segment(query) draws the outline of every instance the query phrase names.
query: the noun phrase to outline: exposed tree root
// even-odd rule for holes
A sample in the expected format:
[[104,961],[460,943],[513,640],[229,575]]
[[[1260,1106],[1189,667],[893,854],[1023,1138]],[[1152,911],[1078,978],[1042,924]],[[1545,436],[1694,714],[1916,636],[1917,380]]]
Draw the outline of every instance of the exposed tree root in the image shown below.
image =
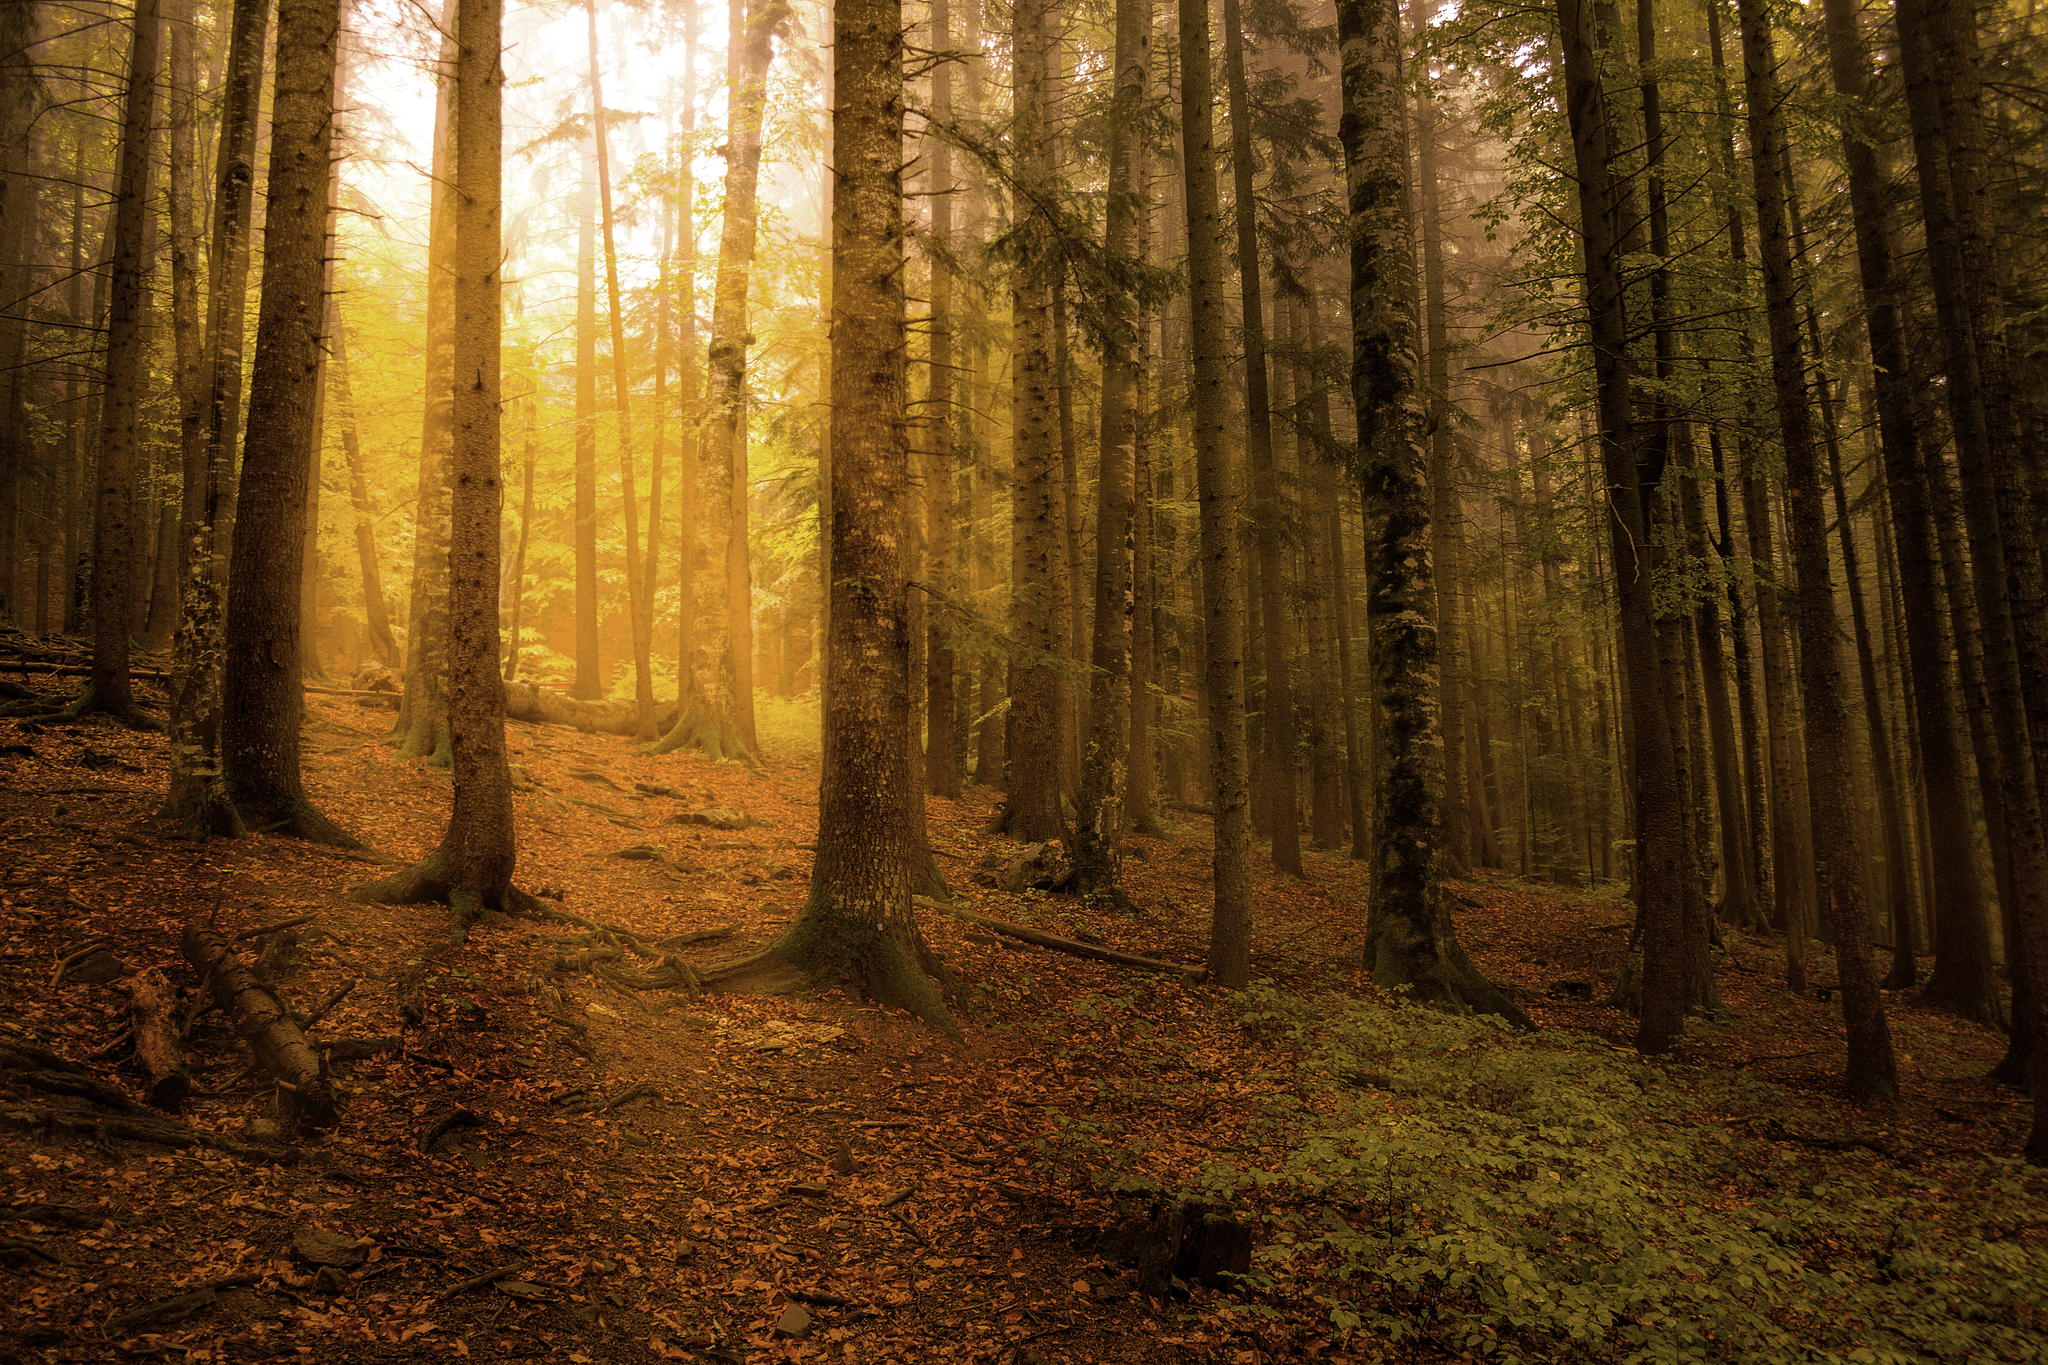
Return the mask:
[[161,732],[164,728],[162,723],[144,712],[131,701],[110,704],[100,699],[97,688],[90,684],[68,705],[27,717],[33,720],[56,721],[78,720],[91,715],[104,715],[129,730],[148,733]]
[[1208,976],[1208,967],[1183,964],[1124,952],[1063,937],[1015,923],[983,915],[958,905],[920,900],[920,904],[1001,935],[1080,958],[1200,981]]
[[806,910],[784,933],[760,952],[700,972],[704,989],[736,993],[783,994],[835,990],[891,1008],[902,1009],[955,1039],[960,1031],[943,997],[952,977],[913,929],[907,944],[879,926],[855,918]]
[[1535,1026],[1530,1016],[1480,973],[1455,938],[1423,937],[1401,920],[1389,919],[1373,926],[1368,938],[1367,965],[1378,988],[1389,993],[1404,992],[1410,998],[1458,1012],[1493,1015],[1520,1029],[1533,1031]]
[[649,749],[650,754],[661,755],[692,747],[700,748],[705,756],[715,761],[733,761],[741,764],[757,775],[765,773],[766,769],[733,727],[694,708],[683,708],[669,728]]
[[464,934],[488,910],[511,914],[532,914],[542,903],[533,895],[511,886],[487,892],[477,888],[454,885],[445,850],[438,849],[418,863],[373,882],[350,889],[349,899],[366,904],[401,905],[443,903],[455,912],[460,932]]
[[369,848],[320,811],[303,794],[289,800],[281,809],[259,810],[249,809],[245,803],[237,802],[237,808],[249,832],[281,835],[354,852],[369,853]]

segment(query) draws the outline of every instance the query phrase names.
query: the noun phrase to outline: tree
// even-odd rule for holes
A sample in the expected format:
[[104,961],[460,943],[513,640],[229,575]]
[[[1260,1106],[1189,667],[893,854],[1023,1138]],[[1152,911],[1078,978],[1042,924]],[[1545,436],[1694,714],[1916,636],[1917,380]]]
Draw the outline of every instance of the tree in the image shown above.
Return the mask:
[[[1739,0],[1749,129],[1774,388],[1786,469],[1788,526],[1798,578],[1795,605],[1808,772],[1826,775],[1849,772],[1848,723],[1836,640],[1838,632],[1822,490],[1807,393],[1793,270],[1774,46],[1762,0]],[[1870,958],[1870,930],[1861,877],[1861,849],[1847,791],[1835,780],[1810,783],[1810,810],[1821,897],[1834,940],[1840,996],[1849,1037],[1845,1085],[1853,1099],[1880,1100],[1896,1095],[1898,1082],[1889,1031]]]
[[746,380],[749,294],[758,228],[758,186],[767,77],[775,39],[790,13],[782,0],[760,0],[752,6],[734,4],[728,51],[729,115],[725,203],[708,356],[704,422],[697,452],[696,542],[688,550],[695,601],[689,691],[673,728],[656,749],[666,752],[694,742],[712,756],[753,761],[751,588],[747,541]]
[[443,766],[450,762],[446,691],[448,612],[449,463],[452,437],[452,278],[454,163],[450,80],[455,57],[453,29],[455,0],[445,0],[439,27],[442,37],[435,69],[436,98],[430,183],[424,338],[424,386],[414,518],[413,567],[408,606],[407,657],[401,708],[394,735],[401,756]]
[[1930,627],[1941,619],[1926,447],[1905,339],[1902,290],[1888,217],[1887,188],[1868,124],[1868,56],[1850,0],[1826,0],[1824,10],[1832,86],[1847,102],[1840,130],[1879,427],[1879,445],[1906,615],[1929,626],[1907,632],[1905,670],[1911,684],[1920,772],[1925,785],[1929,856],[1942,872],[1933,882],[1932,918],[1936,963],[1926,992],[1968,1016],[1996,1025],[2005,1014],[1992,974],[1991,926],[1979,873],[1957,729],[1954,685],[1939,631]]
[[1245,350],[1245,446],[1250,473],[1259,601],[1260,657],[1263,689],[1259,725],[1263,751],[1262,786],[1266,787],[1273,863],[1282,871],[1298,877],[1302,872],[1296,772],[1297,733],[1292,672],[1293,635],[1287,589],[1284,510],[1275,458],[1256,189],[1254,185],[1250,102],[1239,0],[1223,0],[1222,15],[1235,213],[1234,231],[1239,282],[1240,324]]
[[[1093,612],[1089,720],[1072,843],[1076,885],[1081,894],[1122,901],[1121,852],[1126,823],[1127,766],[1132,738],[1132,634],[1134,613],[1136,511],[1134,501],[1139,430],[1138,378],[1141,362],[1137,300],[1127,294],[1103,298],[1103,365],[1097,494],[1095,607]],[[1136,271],[1141,259],[1140,175],[1143,161],[1144,119],[1150,60],[1150,0],[1120,0],[1117,6],[1104,255],[1110,263]]]
[[818,843],[810,893],[794,924],[763,952],[713,972],[710,983],[732,989],[789,990],[802,986],[839,987],[950,1029],[952,1019],[939,991],[940,966],[921,938],[914,915],[905,805],[908,783],[908,616],[902,563],[908,439],[902,202],[903,38],[901,0],[838,0],[834,8],[831,387],[831,610],[825,662],[829,673]]
[[617,418],[624,524],[628,609],[634,656],[636,730],[642,739],[655,739],[654,704],[651,674],[651,620],[646,601],[650,590],[647,567],[641,556],[631,408],[630,358],[625,343],[625,322],[619,279],[608,130],[602,96],[596,0],[586,0],[590,94],[610,333],[613,395]]
[[1210,763],[1214,828],[1212,862],[1213,893],[1209,963],[1212,976],[1223,986],[1238,988],[1249,982],[1252,903],[1248,863],[1250,828],[1244,670],[1245,564],[1237,526],[1243,510],[1243,476],[1228,452],[1226,430],[1229,399],[1227,364],[1228,327],[1220,247],[1221,225],[1212,116],[1213,90],[1207,0],[1178,0],[1182,164],[1187,242],[1187,283],[1193,351],[1193,420],[1204,616],[1205,680],[1211,738]]
[[187,838],[242,834],[244,826],[227,791],[221,757],[222,692],[225,657],[225,556],[222,551],[233,494],[233,458],[240,408],[257,118],[269,0],[236,0],[232,8],[214,176],[202,389],[201,455],[187,491],[189,534],[179,625],[174,637],[169,786],[163,813]]
[[1020,0],[1012,9],[1015,98],[1010,141],[1015,180],[1011,304],[1012,328],[1011,625],[1016,647],[1011,663],[1005,802],[997,819],[1000,830],[1030,843],[1057,838],[1063,824],[1061,766],[1070,741],[1059,659],[1068,649],[1062,626],[1068,619],[1067,532],[1059,447],[1053,275],[1056,255],[1054,130],[1051,123],[1052,45],[1046,0]]
[[279,0],[264,265],[246,436],[230,555],[222,752],[227,790],[243,821],[253,829],[352,847],[358,842],[314,807],[303,788],[301,771],[300,582],[304,567],[309,474],[325,317],[326,239],[339,0]]
[[1338,0],[1342,111],[1353,337],[1351,378],[1358,425],[1357,460],[1368,535],[1367,603],[1375,702],[1381,717],[1374,874],[1367,918],[1367,965],[1382,990],[1408,989],[1423,1000],[1492,1013],[1526,1026],[1526,1016],[1473,968],[1456,936],[1443,879],[1445,774],[1438,696],[1436,609],[1430,542],[1431,505],[1417,376],[1417,296],[1398,14],[1391,0]]
[[147,377],[143,320],[149,233],[148,206],[152,192],[152,123],[158,81],[161,26],[157,0],[138,0],[133,13],[116,195],[111,233],[106,352],[93,535],[92,664],[85,691],[67,710],[69,714],[104,713],[134,729],[159,728],[134,704],[130,676],[130,647],[136,624],[134,584],[141,562],[137,541],[135,489],[139,410]]
[[448,707],[453,772],[451,817],[440,846],[418,865],[355,892],[358,899],[391,905],[445,900],[466,926],[486,909],[510,909],[524,900],[510,885],[516,861],[510,775],[504,740],[504,686],[498,670],[502,502],[500,353],[501,349],[502,0],[456,0],[453,134],[457,175],[454,190],[453,370]]

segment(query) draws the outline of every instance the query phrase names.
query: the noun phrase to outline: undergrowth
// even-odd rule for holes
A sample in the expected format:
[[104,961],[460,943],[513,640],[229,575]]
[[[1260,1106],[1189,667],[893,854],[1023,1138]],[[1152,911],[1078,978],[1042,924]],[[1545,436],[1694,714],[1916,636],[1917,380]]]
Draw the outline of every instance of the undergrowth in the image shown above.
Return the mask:
[[[1238,998],[1242,1025],[1292,1056],[1293,1071],[1241,1135],[1220,1147],[1186,1192],[1233,1202],[1264,1223],[1263,1245],[1244,1289],[1244,1312],[1296,1320],[1304,1298],[1320,1305],[1334,1337],[1369,1355],[1379,1342],[1412,1354],[1505,1362],[1757,1364],[2034,1361],[2048,1316],[2048,1247],[2041,1236],[2042,1178],[2017,1162],[1976,1157],[1937,1176],[1883,1162],[1866,1151],[1816,1151],[1771,1141],[1740,1119],[1764,1117],[1825,1134],[1831,1116],[1785,1090],[1721,1074],[1689,1074],[1682,1082],[1599,1040],[1560,1034],[1521,1038],[1483,1019],[1337,997],[1302,999],[1260,986]],[[1128,1193],[1145,1187],[1143,1151],[1133,1148],[1098,1180]]]

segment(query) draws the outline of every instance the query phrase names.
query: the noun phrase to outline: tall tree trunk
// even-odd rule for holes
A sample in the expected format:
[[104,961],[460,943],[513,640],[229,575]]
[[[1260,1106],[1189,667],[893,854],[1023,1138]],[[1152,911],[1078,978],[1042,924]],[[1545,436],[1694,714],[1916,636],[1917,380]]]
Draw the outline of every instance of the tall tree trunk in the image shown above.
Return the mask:
[[1609,99],[1601,83],[1593,7],[1584,0],[1557,0],[1566,101],[1577,178],[1585,294],[1593,352],[1604,519],[1613,570],[1625,723],[1626,777],[1633,795],[1638,921],[1644,968],[1636,1047],[1648,1055],[1668,1051],[1683,1033],[1686,1000],[1685,907],[1691,868],[1670,710],[1664,700],[1665,679],[1647,550],[1655,514],[1654,491],[1663,471],[1647,467],[1635,410],[1629,319],[1621,269],[1640,213],[1626,182],[1615,174],[1615,131]]
[[1214,99],[1208,0],[1177,0],[1182,176],[1188,248],[1186,262],[1193,360],[1191,397],[1199,520],[1205,684],[1214,829],[1212,859],[1214,899],[1210,935],[1209,972],[1222,985],[1238,989],[1249,981],[1252,908],[1249,867],[1250,819],[1243,632],[1247,606],[1244,556],[1239,531],[1244,499],[1242,474],[1228,451],[1228,328],[1212,109]]
[[651,622],[644,600],[648,591],[639,531],[639,511],[631,404],[630,361],[625,342],[625,327],[618,267],[608,129],[602,96],[596,0],[585,0],[588,38],[588,71],[611,346],[611,372],[618,433],[629,624],[633,645],[636,733],[642,740],[656,738],[651,667]]
[[356,841],[315,808],[302,789],[299,581],[303,572],[309,471],[325,309],[325,253],[339,0],[280,0],[263,275],[246,439],[230,559],[222,756],[228,791],[244,821],[254,829],[354,847]]
[[[1756,414],[1743,412],[1737,430],[1737,481],[1742,499],[1763,680],[1763,715],[1768,758],[1773,922],[1785,935],[1787,982],[1795,990],[1806,989],[1807,947],[1817,895],[1806,789],[1807,772],[1798,736],[1798,701],[1792,652],[1781,602],[1773,520],[1761,466]],[[1745,284],[1750,270],[1744,219],[1735,186],[1734,107],[1726,82],[1719,4],[1706,5],[1711,59],[1715,75],[1718,160],[1729,191],[1725,207],[1730,258]],[[1748,330],[1736,330],[1740,375],[1754,370],[1753,342]]]
[[1018,182],[1017,231],[1025,246],[1012,283],[1012,417],[1013,443],[1011,577],[1012,625],[1018,651],[1012,659],[1006,801],[998,820],[1002,830],[1028,842],[1056,838],[1062,826],[1061,770],[1068,743],[1068,713],[1058,659],[1068,653],[1065,561],[1067,552],[1061,469],[1057,444],[1057,379],[1053,364],[1053,291],[1047,280],[1055,256],[1049,212],[1032,204],[1033,197],[1053,194],[1054,168],[1049,94],[1051,47],[1046,0],[1019,0],[1012,10],[1016,103],[1012,134]]
[[450,469],[452,434],[453,184],[456,173],[452,129],[452,73],[456,58],[454,40],[455,0],[445,0],[439,28],[443,36],[436,71],[434,154],[430,188],[424,335],[424,391],[415,511],[412,579],[408,601],[407,659],[400,713],[393,735],[401,757],[445,766],[451,761],[446,698],[446,656],[449,621],[448,538],[450,534]]
[[1835,92],[1853,105],[1840,125],[1871,361],[1884,474],[1905,614],[1918,627],[1906,631],[1905,671],[1914,710],[1917,758],[1925,799],[1929,856],[1940,871],[1932,883],[1931,916],[1936,963],[1924,994],[1972,1018],[1997,1025],[2005,1018],[1993,971],[1991,922],[1978,867],[1955,719],[1958,705],[1938,622],[1942,615],[1935,579],[1937,552],[1929,522],[1932,498],[1925,467],[1926,444],[1908,362],[1901,315],[1902,293],[1888,219],[1887,186],[1874,146],[1854,110],[1869,99],[1868,59],[1853,0],[1823,0],[1830,67]]
[[421,864],[356,892],[358,899],[394,904],[446,901],[466,927],[486,909],[508,909],[518,895],[510,886],[516,859],[510,776],[504,741],[505,687],[499,673],[499,611],[502,493],[500,446],[502,67],[500,63],[502,0],[455,0],[457,49],[453,128],[456,166],[453,268],[453,366],[448,711],[453,768],[451,817],[441,845]]
[[134,496],[142,390],[148,379],[142,323],[152,187],[152,122],[158,84],[161,26],[157,0],[138,0],[133,13],[113,221],[93,542],[92,663],[85,691],[70,713],[104,712],[132,728],[155,729],[157,723],[135,708],[129,673],[131,639],[135,626],[133,589],[139,564]]
[[[1087,746],[1083,761],[1072,848],[1078,892],[1115,903],[1124,901],[1121,865],[1131,718],[1136,463],[1141,417],[1138,401],[1141,327],[1136,298],[1118,293],[1095,300],[1103,315],[1096,561]],[[1107,174],[1104,250],[1108,260],[1135,270],[1142,264],[1141,184],[1144,108],[1149,92],[1151,0],[1119,0],[1116,8]]]
[[1260,730],[1271,815],[1272,858],[1277,869],[1294,876],[1302,875],[1296,756],[1298,741],[1292,681],[1293,629],[1289,610],[1285,552],[1286,512],[1274,457],[1270,387],[1247,74],[1239,0],[1223,0],[1222,15],[1235,210],[1234,225],[1246,383],[1245,447],[1250,473],[1260,609],[1263,619],[1260,654],[1264,690]]
[[1974,8],[1950,0],[1904,0],[1897,6],[1901,56],[1914,139],[1945,379],[1944,392],[1955,442],[1983,636],[1985,683],[1997,742],[2012,751],[2019,734],[2031,736],[2028,751],[2008,753],[1998,767],[2012,902],[2005,907],[2013,982],[2013,1045],[2000,1074],[2029,1082],[2037,1101],[2026,1152],[2036,1162],[2048,1162],[2048,841],[2041,788],[2048,748],[2048,590],[2014,405],[2003,295],[2009,277],[1986,196],[1986,148]]
[[1773,379],[1786,470],[1788,530],[1797,577],[1795,608],[1808,773],[1823,775],[1809,790],[1814,851],[1823,907],[1834,939],[1839,988],[1849,1041],[1844,1085],[1853,1098],[1872,1101],[1893,1096],[1898,1082],[1888,1027],[1872,964],[1858,834],[1848,791],[1831,776],[1849,773],[1848,717],[1843,697],[1836,613],[1821,487],[1797,311],[1773,41],[1762,0],[1739,0],[1748,120]]
[[29,310],[24,301],[29,292],[27,263],[35,245],[37,197],[31,130],[36,113],[37,81],[33,54],[38,5],[16,3],[0,7],[0,294],[10,305],[0,311],[0,619],[15,617],[15,531],[19,516],[21,487],[30,457],[26,376],[24,372]]
[[172,644],[180,615],[194,523],[202,511],[206,441],[205,369],[198,295],[198,277],[201,242],[195,191],[198,175],[198,67],[193,42],[194,0],[176,0],[169,18],[171,103],[169,164],[191,169],[168,177],[168,231],[175,398],[178,416],[178,496],[164,498],[169,535],[164,536],[152,599],[151,621],[145,635],[154,649]]
[[[928,401],[931,446],[925,474],[923,511],[929,566],[927,575],[942,603],[955,594],[960,580],[955,505],[959,473],[957,433],[962,419],[956,401],[957,340],[955,318],[957,292],[953,256],[953,137],[953,61],[943,55],[932,70],[931,129],[929,135],[931,308]],[[956,660],[951,625],[943,606],[928,612],[924,717],[926,786],[931,794],[958,799],[963,782],[957,740]],[[950,54],[953,42],[950,0],[932,0],[930,46],[940,54]]]
[[197,501],[188,515],[190,527],[179,626],[174,639],[168,791],[162,813],[189,838],[240,834],[244,828],[225,787],[220,748],[225,635],[225,557],[222,551],[231,501],[236,431],[239,424],[257,120],[269,0],[235,0],[229,19],[229,44],[222,89],[211,220],[204,361],[201,379],[204,405],[200,463],[186,489]]
[[748,299],[757,232],[757,197],[766,83],[775,38],[790,11],[780,0],[757,0],[749,6],[734,5],[728,50],[729,120],[726,143],[727,170],[723,221],[709,350],[703,438],[698,451],[697,541],[692,553],[692,583],[695,599],[691,692],[672,729],[656,748],[664,752],[697,743],[711,756],[753,760],[751,674],[751,591],[747,541],[747,398]]
[[1357,456],[1369,552],[1367,598],[1375,704],[1382,725],[1373,877],[1366,930],[1366,964],[1382,989],[1410,988],[1418,998],[1493,1014],[1526,1026],[1524,1013],[1478,973],[1456,937],[1444,875],[1444,775],[1431,536],[1431,504],[1421,391],[1417,376],[1418,298],[1398,10],[1392,0],[1340,0],[1337,8],[1343,105],[1340,132],[1345,159],[1353,341],[1351,379],[1358,426]]
[[385,600],[375,534],[375,510],[370,496],[366,466],[357,425],[347,347],[347,331],[336,299],[330,299],[329,330],[331,351],[328,376],[329,394],[337,415],[350,489],[353,535],[364,602],[366,630],[374,656],[383,665],[394,666],[399,656]]
[[[573,538],[575,562],[574,634],[574,676],[571,697],[586,700],[600,699],[609,691],[602,659],[599,604],[597,451],[598,415],[596,410],[597,360],[596,278],[597,262],[596,188],[594,158],[585,165],[577,210],[577,264],[574,397],[574,511]],[[598,123],[593,117],[593,139]]]
[[899,0],[835,0],[834,23],[832,390],[830,421],[832,607],[826,660],[830,671],[817,855],[808,899],[794,924],[763,953],[709,974],[712,984],[738,989],[789,990],[804,984],[838,986],[950,1029],[953,1022],[933,980],[939,966],[923,942],[915,920],[906,821],[909,644],[901,541],[908,493],[903,228],[901,212],[903,17]]

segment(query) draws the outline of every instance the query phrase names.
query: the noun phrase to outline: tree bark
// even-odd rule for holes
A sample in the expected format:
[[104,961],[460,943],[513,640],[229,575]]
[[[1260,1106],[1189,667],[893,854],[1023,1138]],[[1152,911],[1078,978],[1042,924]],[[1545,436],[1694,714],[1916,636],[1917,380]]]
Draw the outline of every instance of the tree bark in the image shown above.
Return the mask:
[[608,132],[601,85],[596,0],[586,0],[590,92],[611,347],[611,372],[618,431],[629,623],[632,639],[638,738],[655,739],[651,662],[651,617],[647,614],[645,599],[649,590],[641,550],[631,402],[630,363],[626,346],[616,240]]
[[689,695],[673,728],[656,748],[665,753],[695,743],[711,757],[753,761],[751,673],[751,589],[747,539],[747,399],[748,299],[758,225],[758,189],[766,83],[775,39],[790,11],[780,0],[756,0],[749,6],[734,5],[728,48],[729,118],[725,202],[708,356],[704,425],[697,454],[696,543],[690,550],[694,613]]
[[1842,686],[1837,621],[1820,480],[1796,303],[1774,47],[1763,0],[1738,0],[1761,260],[1778,420],[1786,468],[1787,522],[1797,580],[1794,614],[1800,648],[1798,665],[1809,775],[1819,775],[1809,788],[1814,853],[1823,906],[1834,941],[1839,989],[1849,1041],[1844,1085],[1852,1098],[1867,1102],[1895,1096],[1898,1082],[1890,1035],[1870,958],[1870,935],[1858,835],[1844,780],[1849,771],[1848,721]]
[[[1121,293],[1095,299],[1103,314],[1095,584],[1087,745],[1082,765],[1072,846],[1076,891],[1115,904],[1127,901],[1121,875],[1132,708],[1132,633],[1135,608],[1135,487],[1139,424],[1140,323],[1136,298]],[[1119,0],[1116,8],[1107,174],[1104,250],[1107,260],[1137,270],[1142,260],[1140,185],[1143,151],[1143,109],[1149,93],[1151,0]]]
[[225,656],[225,541],[233,495],[234,449],[240,411],[257,115],[264,65],[263,42],[268,22],[269,0],[235,0],[229,19],[229,45],[223,81],[211,218],[200,462],[187,488],[190,526],[179,625],[173,641],[169,784],[162,814],[188,838],[240,834],[244,827],[227,792],[221,757],[222,689]]
[[827,658],[829,675],[818,845],[810,894],[795,923],[763,953],[707,974],[709,985],[738,989],[843,988],[951,1030],[953,1023],[934,979],[939,965],[924,944],[914,916],[906,821],[909,642],[902,551],[907,475],[906,353],[901,178],[904,26],[900,0],[836,0],[833,21],[833,193],[831,479],[831,603]]
[[105,363],[94,518],[92,615],[93,671],[72,713],[102,712],[135,729],[158,728],[134,704],[129,676],[130,647],[135,625],[134,585],[140,564],[135,523],[135,485],[141,399],[148,376],[142,318],[146,280],[152,176],[152,122],[157,90],[161,27],[157,0],[137,0],[132,20],[117,183],[112,218]]
[[502,497],[500,445],[501,371],[502,0],[456,0],[453,134],[456,168],[453,234],[452,419],[448,708],[452,765],[452,808],[440,847],[419,865],[355,892],[358,899],[393,904],[446,901],[466,926],[485,909],[510,909],[519,897],[510,886],[516,859],[510,777],[504,739],[505,689],[499,670],[499,609]]
[[246,440],[230,559],[222,756],[228,792],[250,828],[354,847],[358,842],[314,807],[303,788],[301,774],[300,583],[304,562],[310,460],[325,311],[325,250],[339,0],[280,0],[263,277]]
[[1243,476],[1228,450],[1228,329],[1212,109],[1214,99],[1207,0],[1177,0],[1179,31],[1181,154],[1187,241],[1187,278],[1193,358],[1192,407],[1199,527],[1213,823],[1212,869],[1214,897],[1210,937],[1210,973],[1223,986],[1239,989],[1249,981],[1252,904],[1248,860],[1251,835],[1244,660],[1244,625],[1247,607],[1244,552],[1238,528],[1244,511]]

